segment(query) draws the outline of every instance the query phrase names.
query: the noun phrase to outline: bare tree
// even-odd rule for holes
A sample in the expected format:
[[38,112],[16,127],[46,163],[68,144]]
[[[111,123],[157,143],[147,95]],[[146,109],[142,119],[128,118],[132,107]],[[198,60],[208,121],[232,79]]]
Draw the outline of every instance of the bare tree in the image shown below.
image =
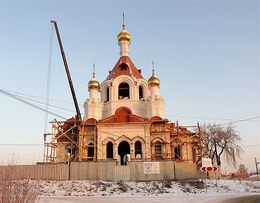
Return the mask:
[[28,180],[27,179],[19,178],[19,175],[17,175],[17,170],[15,170],[16,166],[1,166],[0,169],[0,203],[32,203],[36,202],[38,194],[38,190],[36,185],[32,183]]
[[217,164],[217,165],[221,166],[221,158],[224,154],[228,163],[234,166],[236,165],[237,157],[240,157],[241,152],[243,151],[239,143],[241,139],[237,131],[236,131],[234,126],[230,125],[226,126],[214,124],[204,124],[206,125],[202,126],[201,131],[202,136],[201,137],[203,145],[207,147],[207,155],[212,159],[213,163]]

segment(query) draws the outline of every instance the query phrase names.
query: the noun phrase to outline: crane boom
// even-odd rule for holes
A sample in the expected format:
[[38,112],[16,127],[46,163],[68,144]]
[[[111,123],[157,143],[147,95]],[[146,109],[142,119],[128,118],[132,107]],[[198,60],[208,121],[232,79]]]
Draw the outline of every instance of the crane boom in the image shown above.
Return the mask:
[[62,43],[61,38],[59,32],[58,26],[56,21],[52,20],[51,23],[55,24],[54,25],[57,36],[57,37],[59,44],[62,57],[63,60],[66,73],[69,84],[73,99],[76,111],[76,118],[77,120],[81,120],[82,119],[76,96],[72,81],[70,74],[68,65],[65,54]]

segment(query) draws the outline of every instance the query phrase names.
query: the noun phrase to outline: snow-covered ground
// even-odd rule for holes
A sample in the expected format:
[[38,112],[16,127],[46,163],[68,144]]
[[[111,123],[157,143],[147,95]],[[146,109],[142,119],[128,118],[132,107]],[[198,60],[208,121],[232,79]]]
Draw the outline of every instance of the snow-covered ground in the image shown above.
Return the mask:
[[[157,197],[146,197],[148,196],[140,197],[111,197],[113,196],[107,197],[68,197],[64,196],[56,197],[41,197],[38,202],[39,203],[84,203],[88,202],[95,203],[139,203],[137,202],[146,203],[230,203],[230,199],[236,198],[240,196],[239,195],[233,196],[235,195],[215,196],[217,195],[213,196],[187,196]],[[255,203],[259,202],[258,200],[253,202]],[[247,195],[246,199],[250,198]],[[244,203],[244,201],[243,201],[239,203]]]
[[72,196],[105,197],[176,197],[213,196],[224,195],[231,196],[255,194],[260,194],[260,181],[249,181],[227,180],[189,180],[185,181],[160,181],[138,182],[124,182],[120,181],[118,182],[96,181],[31,181],[38,189],[40,196]]

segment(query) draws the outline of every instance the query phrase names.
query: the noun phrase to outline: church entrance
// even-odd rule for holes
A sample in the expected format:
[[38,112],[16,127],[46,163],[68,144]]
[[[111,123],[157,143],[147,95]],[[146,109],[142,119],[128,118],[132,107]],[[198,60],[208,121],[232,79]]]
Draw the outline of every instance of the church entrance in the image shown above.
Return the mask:
[[118,146],[118,155],[120,156],[120,160],[119,158],[118,160],[121,165],[127,165],[128,160],[129,162],[130,156],[130,146],[128,142],[126,141],[122,141]]

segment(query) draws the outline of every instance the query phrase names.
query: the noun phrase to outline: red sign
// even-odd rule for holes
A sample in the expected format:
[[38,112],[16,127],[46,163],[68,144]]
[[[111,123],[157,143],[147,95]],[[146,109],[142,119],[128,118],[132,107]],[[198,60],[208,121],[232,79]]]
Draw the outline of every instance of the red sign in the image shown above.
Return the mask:
[[219,169],[219,167],[215,166],[211,166],[213,167],[201,167],[201,169],[200,170],[204,172],[210,171],[208,172],[214,171],[218,171]]

